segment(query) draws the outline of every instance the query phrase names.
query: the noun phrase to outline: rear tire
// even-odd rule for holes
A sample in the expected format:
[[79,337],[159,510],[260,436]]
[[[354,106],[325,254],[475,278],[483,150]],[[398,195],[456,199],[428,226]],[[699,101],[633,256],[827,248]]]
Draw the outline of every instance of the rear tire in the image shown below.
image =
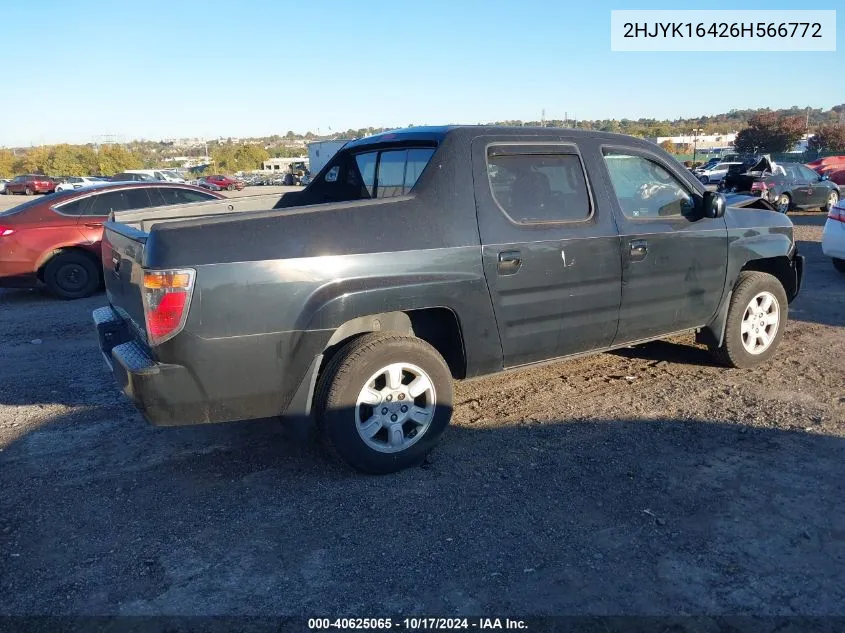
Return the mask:
[[832,260],[834,268],[841,273],[845,273],[845,259],[833,258]]
[[29,196],[33,195],[33,192],[31,188],[30,187],[26,187],[24,191],[25,196]]
[[321,374],[315,399],[317,425],[330,451],[351,466],[363,472],[378,474],[391,473],[420,464],[436,444],[451,419],[453,392],[452,376],[443,358],[431,345],[417,338],[395,334],[368,334],[353,340],[337,352]]
[[790,209],[792,205],[792,201],[790,196],[786,193],[781,193],[777,198],[775,203],[779,212],[786,214]]
[[44,270],[43,279],[48,288],[56,297],[66,300],[79,299],[93,294],[101,285],[100,270],[88,256],[78,252],[64,252],[54,257],[47,265]]
[[835,191],[831,191],[828,196],[825,205],[821,207],[822,211],[829,213],[832,208],[838,203],[839,199],[839,193]]
[[779,280],[770,274],[754,271],[745,271],[740,274],[731,297],[726,324],[723,343],[720,347],[711,347],[711,353],[718,362],[731,367],[747,369],[755,367],[767,361],[776,351],[786,325],[788,310],[788,303],[784,289]]

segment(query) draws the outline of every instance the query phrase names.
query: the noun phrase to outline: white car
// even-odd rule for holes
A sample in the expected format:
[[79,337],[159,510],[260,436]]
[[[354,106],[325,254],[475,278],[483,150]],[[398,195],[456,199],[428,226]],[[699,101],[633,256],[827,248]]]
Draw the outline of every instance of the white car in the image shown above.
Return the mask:
[[834,267],[840,272],[845,273],[845,201],[841,200],[831,208],[824,228],[822,240],[822,250],[824,255],[832,258]]
[[696,175],[703,184],[715,184],[721,182],[727,173],[729,167],[733,165],[743,164],[739,162],[721,162],[710,168],[696,172]]
[[97,184],[103,182],[102,180],[97,180],[86,177],[69,177],[55,187],[56,192],[72,190]]
[[8,179],[0,179],[0,193],[4,193],[5,191],[6,185],[9,181]]

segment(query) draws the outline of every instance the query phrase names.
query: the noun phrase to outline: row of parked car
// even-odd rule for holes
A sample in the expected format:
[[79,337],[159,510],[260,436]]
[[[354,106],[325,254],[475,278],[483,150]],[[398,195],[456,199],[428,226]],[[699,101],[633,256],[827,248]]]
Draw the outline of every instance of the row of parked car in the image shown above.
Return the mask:
[[[127,170],[111,177],[91,176],[50,177],[42,174],[26,174],[17,176],[10,180],[0,179],[0,192],[9,195],[18,194],[27,195],[52,193],[79,189],[106,182],[163,182],[185,184],[185,179],[177,170]],[[242,190],[246,184],[244,180],[217,174],[202,177],[194,180],[189,183],[211,191],[226,191]]]
[[692,171],[704,185],[717,184],[719,190],[728,193],[744,193],[766,199],[784,213],[791,210],[820,208],[828,213],[841,198],[840,184],[833,180],[832,174],[845,183],[845,170],[830,170],[831,161],[826,159],[807,165],[795,162],[776,163],[769,155],[740,155],[734,154],[712,159]]

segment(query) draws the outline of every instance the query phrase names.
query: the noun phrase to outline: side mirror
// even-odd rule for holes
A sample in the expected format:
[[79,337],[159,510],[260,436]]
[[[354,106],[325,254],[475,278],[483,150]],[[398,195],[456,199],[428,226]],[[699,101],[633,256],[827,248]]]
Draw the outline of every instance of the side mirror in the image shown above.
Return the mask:
[[703,216],[709,218],[720,218],[725,215],[726,201],[724,194],[712,191],[707,191],[704,196],[703,205]]
[[829,174],[825,173],[819,176],[819,180],[822,181],[826,181],[830,179],[830,178]]

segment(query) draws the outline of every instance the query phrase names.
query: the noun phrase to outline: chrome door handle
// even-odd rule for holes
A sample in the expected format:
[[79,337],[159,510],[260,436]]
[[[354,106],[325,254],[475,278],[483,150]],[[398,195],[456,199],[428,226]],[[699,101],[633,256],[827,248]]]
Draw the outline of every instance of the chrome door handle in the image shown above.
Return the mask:
[[500,275],[508,275],[516,273],[521,266],[522,261],[520,251],[505,251],[499,253],[497,269]]
[[648,245],[646,240],[639,239],[641,240],[632,240],[630,243],[630,250],[629,257],[630,261],[635,262],[644,260],[646,258],[648,251]]

